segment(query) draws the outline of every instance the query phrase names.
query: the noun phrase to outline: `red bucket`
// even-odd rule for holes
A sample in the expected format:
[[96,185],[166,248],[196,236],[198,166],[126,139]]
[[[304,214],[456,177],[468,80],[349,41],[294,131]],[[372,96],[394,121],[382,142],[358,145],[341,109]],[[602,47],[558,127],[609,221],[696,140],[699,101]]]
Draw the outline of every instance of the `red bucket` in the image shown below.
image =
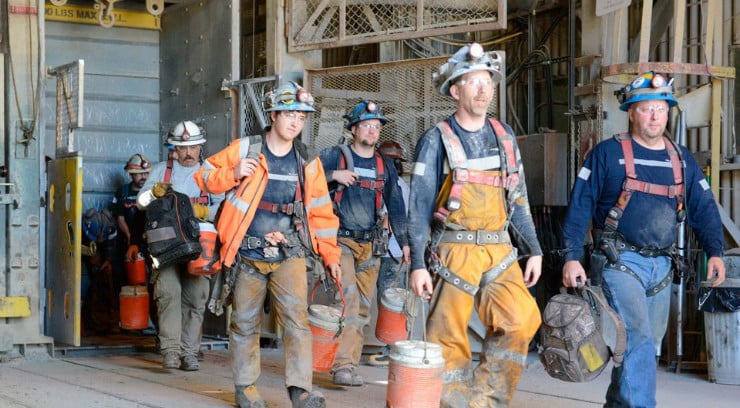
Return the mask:
[[146,266],[144,258],[139,258],[135,260],[130,260],[126,259],[124,262],[124,268],[126,276],[127,282],[130,285],[142,285],[146,283]]
[[378,313],[375,331],[375,335],[378,340],[386,344],[391,345],[398,341],[407,339],[408,335],[406,323],[406,315],[404,311],[404,305],[408,292],[407,290],[400,288],[388,288],[382,293]]
[[193,260],[188,263],[188,273],[195,275],[211,275],[217,273],[221,268],[221,263],[219,259],[219,255],[216,251],[217,230],[212,223],[199,223],[200,233],[199,241],[202,248],[201,254],[197,259]]
[[414,340],[395,342],[390,357],[386,403],[386,407],[393,408],[439,407],[442,393],[444,370],[444,361],[441,348],[438,344]]
[[122,286],[119,297],[120,319],[122,329],[133,330],[138,330],[147,328],[149,319],[149,295],[146,286]]

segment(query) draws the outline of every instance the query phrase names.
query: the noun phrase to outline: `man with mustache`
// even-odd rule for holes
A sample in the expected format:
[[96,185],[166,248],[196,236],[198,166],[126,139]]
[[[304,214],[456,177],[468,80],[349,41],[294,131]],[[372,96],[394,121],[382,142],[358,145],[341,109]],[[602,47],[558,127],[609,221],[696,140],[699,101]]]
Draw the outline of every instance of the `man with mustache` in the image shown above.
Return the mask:
[[686,220],[693,229],[707,256],[707,275],[715,287],[724,282],[725,270],[723,259],[723,227],[713,195],[701,169],[687,148],[678,145],[665,135],[670,109],[679,104],[673,93],[672,80],[653,72],[645,72],[618,92],[620,110],[627,112],[630,125],[629,132],[610,137],[596,145],[589,153],[574,184],[563,231],[566,249],[562,278],[563,286],[575,287],[586,281],[587,275],[579,261],[584,254],[583,241],[590,222],[592,226],[596,251],[591,257],[591,278],[598,278],[608,301],[625,323],[627,343],[623,364],[612,369],[611,383],[606,393],[605,407],[656,407],[656,353],[659,349],[668,324],[671,293],[670,284],[673,280],[672,258],[676,253],[675,241],[678,222]]
[[[199,369],[197,357],[200,348],[201,330],[210,285],[206,277],[189,274],[187,270],[187,262],[177,262],[158,269],[154,272],[154,298],[157,306],[158,334],[160,349],[163,356],[163,368],[195,371]],[[224,194],[209,194],[198,187],[193,176],[201,166],[202,145],[206,142],[204,131],[197,125],[191,121],[186,120],[178,123],[169,133],[168,143],[174,145],[177,153],[176,160],[168,160],[153,166],[150,176],[142,188],[137,201],[140,207],[146,207],[146,197],[151,197],[154,187],[161,188],[161,183],[170,183],[173,190],[189,196],[196,217],[213,221]]]
[[[541,273],[542,255],[529,206],[524,176],[515,137],[509,126],[487,116],[495,91],[494,86],[504,75],[503,57],[496,52],[484,52],[480,44],[474,43],[463,47],[441,66],[433,79],[441,94],[453,97],[457,107],[455,113],[421,135],[416,147],[416,158],[411,177],[408,232],[411,250],[410,288],[418,295],[431,300],[427,324],[427,340],[441,345],[445,363],[441,407],[495,407],[508,405],[520,380],[530,341],[541,323],[539,308],[527,289],[536,283]],[[480,354],[480,362],[474,369],[471,365],[472,354],[467,333],[468,324],[474,307],[487,330]],[[517,261],[519,252],[529,257],[523,273]]]

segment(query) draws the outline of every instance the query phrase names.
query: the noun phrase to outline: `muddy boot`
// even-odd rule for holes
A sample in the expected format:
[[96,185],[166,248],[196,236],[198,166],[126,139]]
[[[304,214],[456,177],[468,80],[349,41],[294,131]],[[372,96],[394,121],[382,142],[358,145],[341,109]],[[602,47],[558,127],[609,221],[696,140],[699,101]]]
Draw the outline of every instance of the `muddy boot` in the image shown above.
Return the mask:
[[248,386],[244,386],[236,385],[235,390],[235,399],[237,404],[239,408],[267,408],[267,404],[265,400],[263,400],[258,391],[256,386],[252,385]]
[[338,370],[334,372],[333,377],[333,383],[337,385],[350,386],[362,386],[364,382],[362,377],[358,374],[355,373],[353,368],[347,367]]
[[471,389],[465,380],[442,385],[443,387],[440,404],[440,408],[468,408],[471,397]]
[[309,392],[299,387],[292,386],[288,387],[288,391],[292,405],[292,408],[326,408],[325,396],[319,392],[315,391]]
[[186,355],[182,357],[181,362],[180,368],[185,371],[196,371],[199,369],[199,365],[198,361],[195,356],[190,355]]
[[178,353],[174,351],[168,351],[163,354],[163,361],[162,366],[166,369],[176,369],[180,367],[180,357]]

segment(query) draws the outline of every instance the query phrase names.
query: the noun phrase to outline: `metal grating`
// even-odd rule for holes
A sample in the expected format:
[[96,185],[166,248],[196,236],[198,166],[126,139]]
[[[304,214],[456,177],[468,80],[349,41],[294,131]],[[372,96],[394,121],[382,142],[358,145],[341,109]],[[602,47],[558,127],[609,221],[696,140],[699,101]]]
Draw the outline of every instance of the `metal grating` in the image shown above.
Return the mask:
[[[449,57],[432,58],[314,70],[307,70],[305,84],[315,98],[315,106],[317,112],[310,115],[302,136],[304,143],[317,150],[337,144],[342,136],[351,139],[351,134],[344,130],[344,120],[342,116],[364,98],[378,103],[389,121],[381,130],[380,141],[391,140],[398,142],[406,149],[409,161],[413,161],[413,154],[416,141],[426,130],[453,113],[456,105],[451,97],[441,95],[432,85],[432,75]],[[505,122],[505,111],[497,108],[505,106],[501,102],[505,100],[505,82],[498,85],[494,103],[491,104],[490,113]]]
[[340,1],[322,0],[288,0],[286,7],[288,47],[291,52],[389,41],[449,34],[489,30],[497,30],[506,28],[506,2],[487,0],[344,0]]
[[84,77],[84,60],[77,60],[77,61],[48,69],[48,74],[56,76],[57,80],[56,95],[56,153],[62,155],[72,152],[74,148],[74,130],[83,126]]
[[238,95],[238,118],[239,128],[237,137],[242,137],[257,134],[261,134],[264,127],[269,123],[268,115],[264,112],[264,108],[262,103],[264,94],[274,87],[279,81],[279,76],[271,76],[230,82],[229,86],[235,89]]

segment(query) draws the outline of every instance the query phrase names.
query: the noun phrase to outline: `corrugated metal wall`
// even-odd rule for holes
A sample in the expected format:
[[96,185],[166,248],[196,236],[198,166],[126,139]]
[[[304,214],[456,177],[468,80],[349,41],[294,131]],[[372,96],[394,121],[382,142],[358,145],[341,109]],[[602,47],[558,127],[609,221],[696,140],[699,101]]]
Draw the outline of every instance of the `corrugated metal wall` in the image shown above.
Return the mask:
[[[64,64],[79,59],[85,59],[84,127],[76,130],[74,149],[82,153],[84,174],[83,210],[92,207],[101,208],[108,205],[116,189],[131,180],[122,168],[132,153],[142,153],[154,163],[159,159],[162,139],[159,127],[159,31],[116,27],[108,29],[99,26],[56,22],[46,22],[46,63],[51,67]],[[45,119],[46,123],[46,155],[53,158],[55,150],[55,78],[51,77],[47,86]]]

